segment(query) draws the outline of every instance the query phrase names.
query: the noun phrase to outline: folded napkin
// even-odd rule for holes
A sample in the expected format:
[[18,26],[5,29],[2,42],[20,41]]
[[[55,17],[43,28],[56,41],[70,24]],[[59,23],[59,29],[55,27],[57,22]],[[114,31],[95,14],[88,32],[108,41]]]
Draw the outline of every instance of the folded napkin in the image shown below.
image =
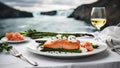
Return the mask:
[[102,41],[106,42],[104,41],[112,39],[112,43],[110,40],[109,43],[110,43],[116,48],[120,49],[120,30],[119,32],[120,28],[119,26],[111,26],[106,28],[100,32],[99,36],[102,40]]
[[112,43],[115,45],[120,45],[120,39],[112,39]]
[[110,39],[110,38],[115,40],[113,41],[120,42],[119,39],[120,41],[120,30],[119,32],[120,28],[120,27],[116,26],[111,26],[106,28],[100,32],[99,36],[104,42],[106,39]]

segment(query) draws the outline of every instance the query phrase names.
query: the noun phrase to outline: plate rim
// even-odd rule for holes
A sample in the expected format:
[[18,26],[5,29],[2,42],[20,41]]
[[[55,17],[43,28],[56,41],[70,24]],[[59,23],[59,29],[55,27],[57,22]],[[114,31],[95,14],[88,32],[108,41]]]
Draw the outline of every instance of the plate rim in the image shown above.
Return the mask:
[[[30,47],[30,45],[27,46],[27,50],[29,51],[36,54],[35,54],[44,55],[44,56],[52,56],[52,57],[76,57],[79,56],[80,57],[80,56],[89,56],[89,55],[94,55],[94,54],[97,54],[100,53],[106,50],[108,46],[103,41],[101,44],[99,44],[100,47],[102,46],[103,47],[104,46],[104,48],[101,49],[101,48],[99,50],[95,49],[94,51],[88,52],[87,53],[73,53],[73,54],[51,54],[51,53],[46,53]],[[100,43],[100,42],[97,42]],[[100,45],[102,45],[100,46]],[[97,50],[97,51],[96,51]]]
[[19,43],[26,42],[30,40],[30,38],[25,36],[24,38],[26,38],[24,40],[16,41],[7,41],[7,38],[6,37],[2,37],[1,40],[5,42],[12,43]]

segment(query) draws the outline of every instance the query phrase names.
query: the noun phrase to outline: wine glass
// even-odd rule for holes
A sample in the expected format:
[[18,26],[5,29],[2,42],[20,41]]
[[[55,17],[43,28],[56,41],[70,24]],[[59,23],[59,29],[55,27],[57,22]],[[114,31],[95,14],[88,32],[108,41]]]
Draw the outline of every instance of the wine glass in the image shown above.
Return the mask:
[[99,42],[100,38],[98,35],[100,34],[100,28],[106,24],[106,14],[105,7],[93,7],[91,13],[91,21],[92,25],[96,27],[98,31],[94,33],[95,39],[96,40],[98,40]]
[[96,27],[99,32],[100,30],[100,28],[106,24],[106,16],[105,7],[93,7],[91,13],[91,21],[92,25]]

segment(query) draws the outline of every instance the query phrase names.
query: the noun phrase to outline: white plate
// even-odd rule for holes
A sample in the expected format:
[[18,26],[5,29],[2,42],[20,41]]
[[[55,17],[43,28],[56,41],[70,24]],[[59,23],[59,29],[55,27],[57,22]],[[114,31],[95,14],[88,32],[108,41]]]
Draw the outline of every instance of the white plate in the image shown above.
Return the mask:
[[16,41],[10,41],[6,39],[8,38],[4,37],[0,40],[10,43],[20,43],[29,41],[31,39],[29,37],[25,37],[25,39],[24,40]]
[[[87,56],[95,54],[97,54],[106,50],[107,49],[107,45],[106,45],[103,43],[97,42],[93,40],[89,41],[91,42],[98,45],[100,47],[98,48],[93,50],[93,51],[85,53],[69,53],[61,52],[63,53],[56,52],[58,53],[54,52],[50,53],[51,52],[43,52],[38,49],[37,48],[38,44],[35,43],[31,45],[27,46],[27,49],[31,52],[42,55],[46,56],[57,57],[78,57]],[[86,41],[84,40],[83,40],[81,41]]]

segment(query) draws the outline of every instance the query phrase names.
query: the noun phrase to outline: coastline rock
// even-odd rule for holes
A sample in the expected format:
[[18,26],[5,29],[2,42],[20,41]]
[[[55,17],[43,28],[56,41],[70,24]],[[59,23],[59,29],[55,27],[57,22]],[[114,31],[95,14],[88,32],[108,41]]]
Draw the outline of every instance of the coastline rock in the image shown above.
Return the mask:
[[106,8],[107,18],[107,22],[105,26],[103,27],[102,28],[102,29],[108,26],[117,25],[120,21],[120,3],[119,5],[120,1],[120,0],[97,0],[99,1],[89,4],[84,4],[80,6],[78,6],[70,16],[67,17],[72,18],[74,18],[78,20],[82,20],[87,22],[90,23],[90,21],[91,11],[92,7],[105,7]]
[[33,17],[32,13],[18,10],[12,8],[6,5],[1,2],[0,3],[0,16],[1,20],[3,18],[13,18],[26,17]]
[[57,11],[54,10],[54,11],[42,12],[39,14],[44,15],[48,15],[53,16],[57,14]]

